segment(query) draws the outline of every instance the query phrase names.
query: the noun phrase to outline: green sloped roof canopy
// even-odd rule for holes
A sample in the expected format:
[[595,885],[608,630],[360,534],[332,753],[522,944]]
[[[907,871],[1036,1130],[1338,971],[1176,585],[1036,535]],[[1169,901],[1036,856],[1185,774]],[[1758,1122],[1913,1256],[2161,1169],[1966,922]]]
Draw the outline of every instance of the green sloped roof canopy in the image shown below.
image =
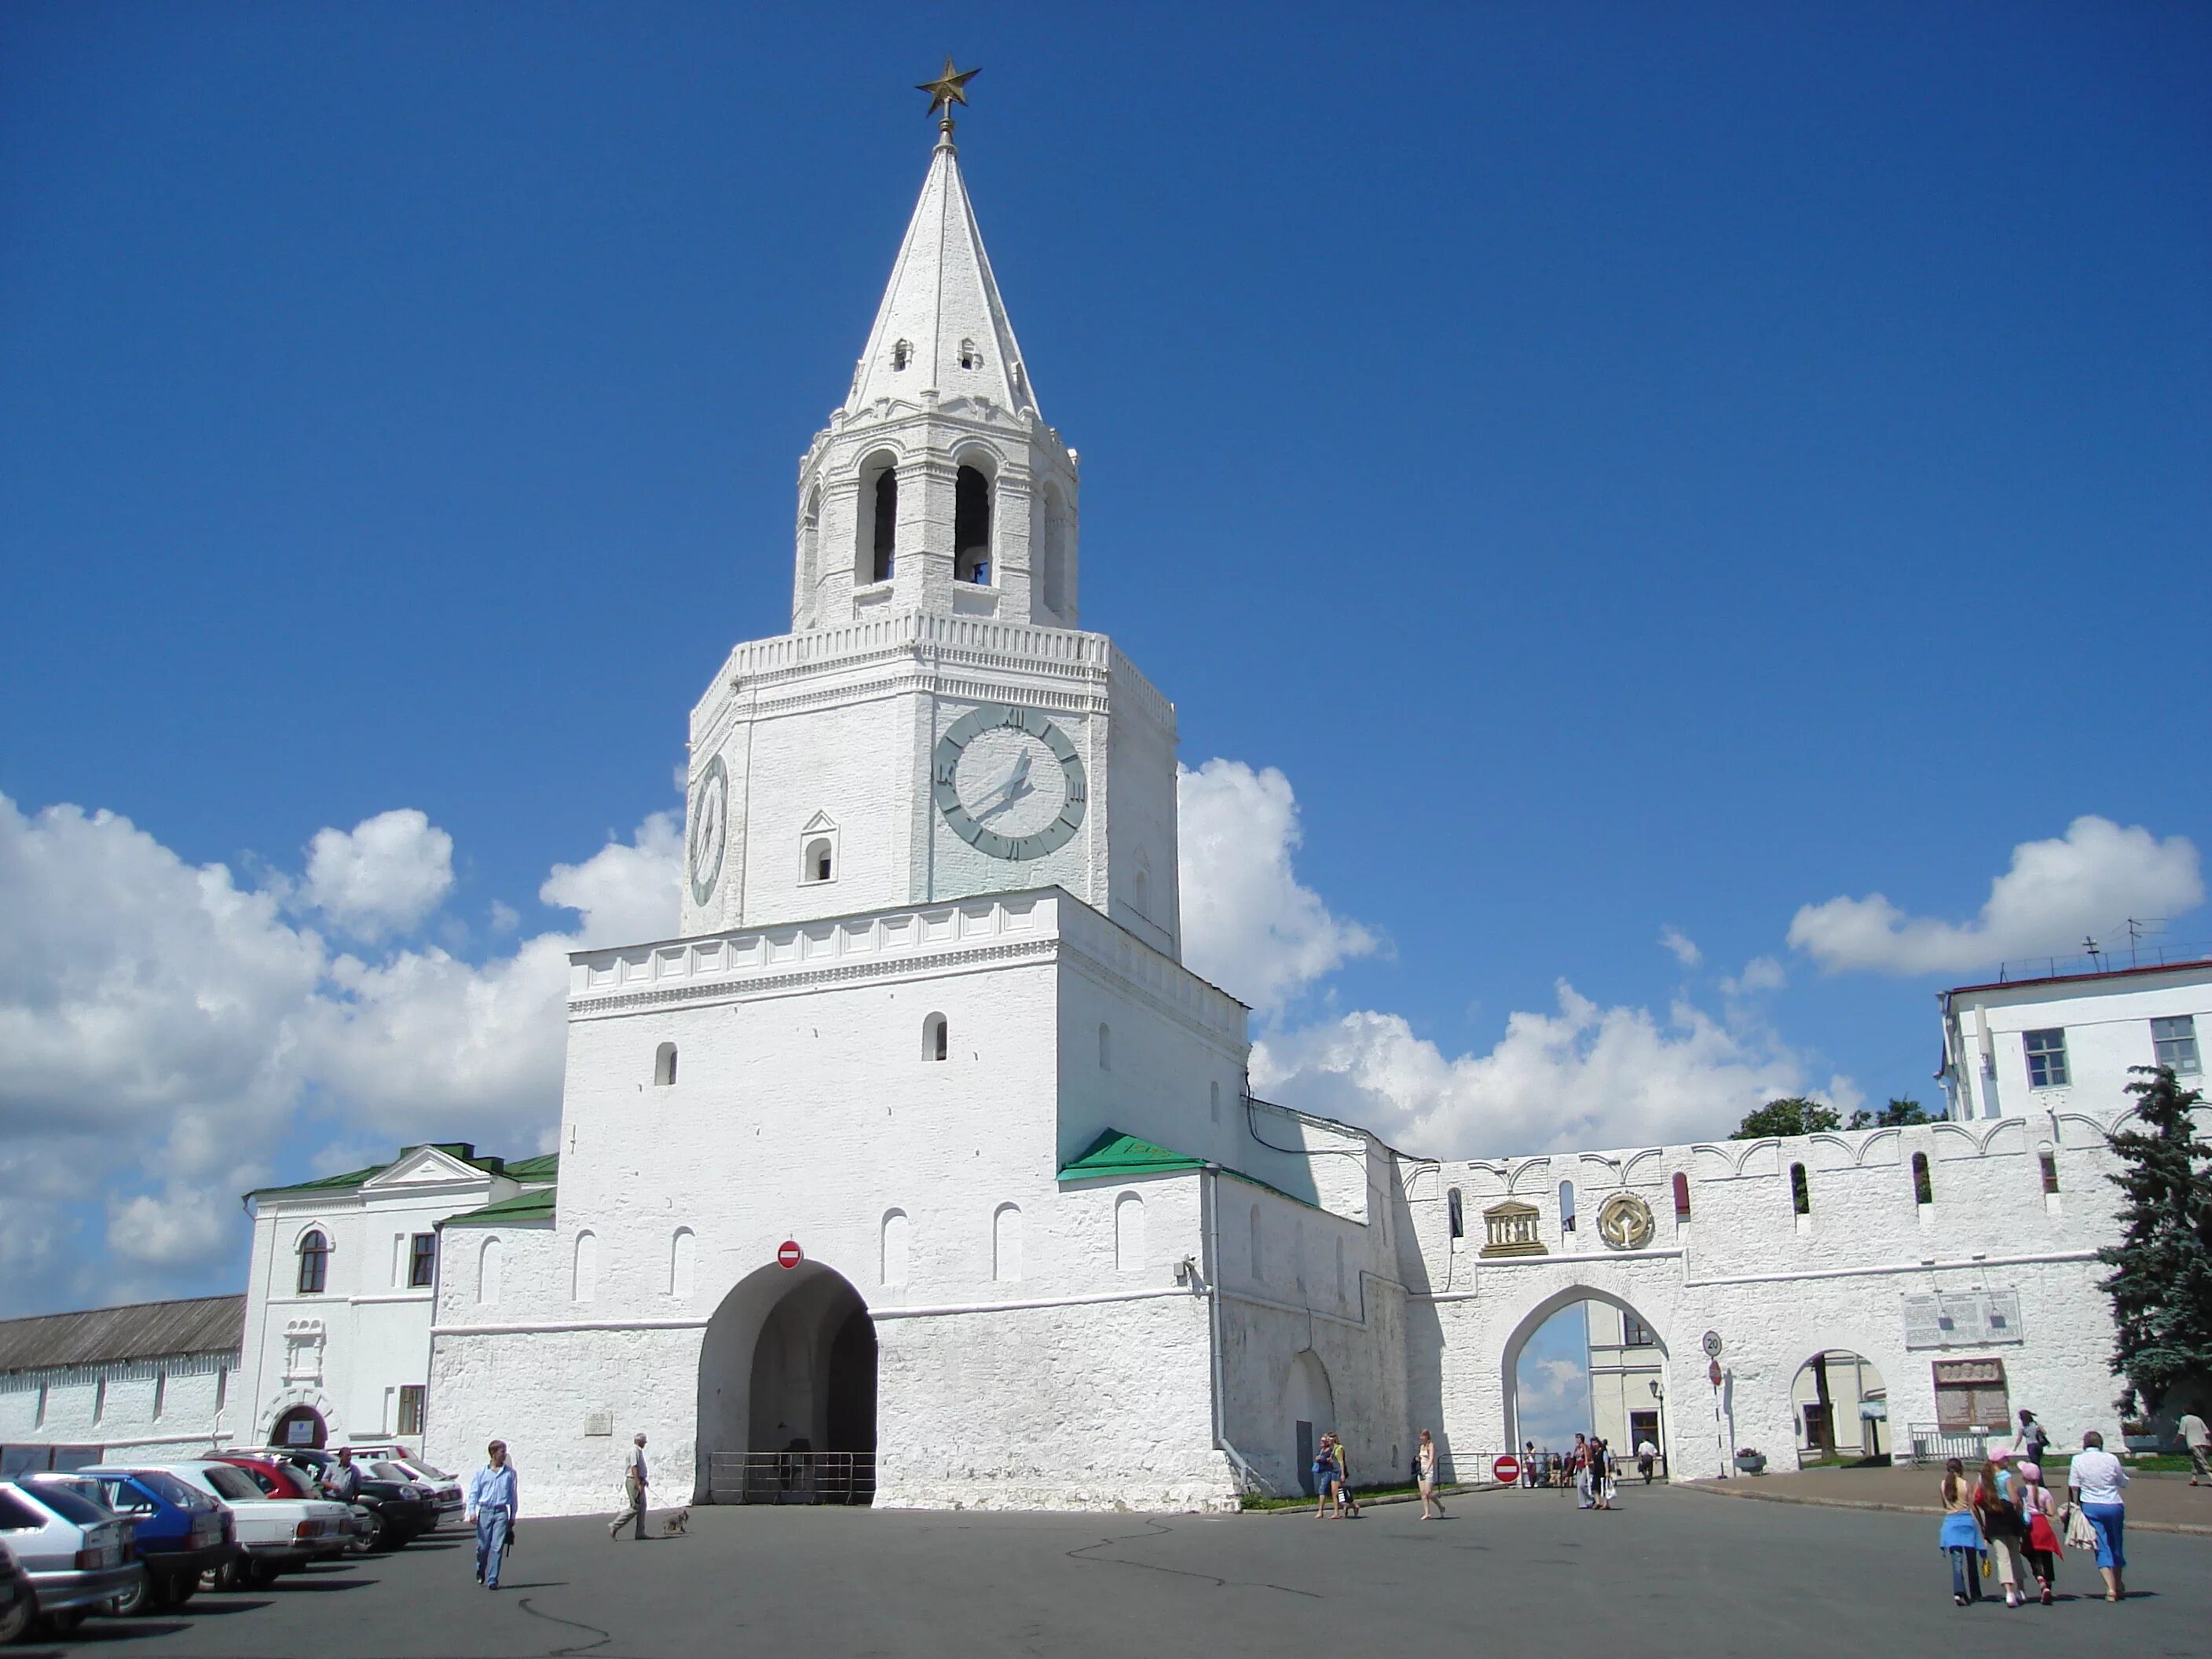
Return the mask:
[[550,1182],[557,1176],[558,1154],[545,1154],[511,1163],[494,1155],[477,1155],[472,1143],[420,1143],[403,1147],[394,1159],[361,1170],[288,1185],[256,1189],[247,1196],[309,1194],[356,1189],[410,1153],[427,1146],[490,1175],[501,1175],[522,1182]]
[[1109,1127],[1083,1153],[1060,1169],[1058,1177],[1060,1181],[1139,1176],[1203,1169],[1206,1162]]
[[[1182,1153],[1109,1127],[1080,1156],[1060,1168],[1057,1178],[1062,1182],[1097,1179],[1124,1179],[1206,1169],[1206,1160]],[[1223,1164],[1219,1172],[1312,1209],[1322,1208],[1315,1200],[1299,1196],[1243,1171]]]
[[447,1218],[442,1226],[501,1224],[552,1220],[555,1215],[556,1192],[551,1186],[531,1189],[489,1206]]

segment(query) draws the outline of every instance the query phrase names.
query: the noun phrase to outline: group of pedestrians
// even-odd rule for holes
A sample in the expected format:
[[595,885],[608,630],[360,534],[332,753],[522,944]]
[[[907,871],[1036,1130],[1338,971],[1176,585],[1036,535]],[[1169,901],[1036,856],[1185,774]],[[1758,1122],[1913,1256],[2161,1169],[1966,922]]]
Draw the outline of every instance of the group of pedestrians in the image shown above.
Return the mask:
[[1569,1454],[1569,1468],[1577,1486],[1578,1510],[1612,1510],[1618,1490],[1618,1469],[1615,1457],[1605,1438],[1577,1434],[1574,1449]]
[[1349,1478],[1348,1462],[1342,1442],[1332,1432],[1323,1432],[1310,1466],[1318,1500],[1316,1518],[1359,1518],[1361,1510]]
[[2130,1479],[2118,1458],[2105,1449],[2101,1433],[2088,1430],[2069,1466],[2067,1503],[2061,1504],[2045,1483],[2043,1467],[2050,1440],[2030,1411],[2021,1412],[2021,1431],[2011,1446],[1991,1449],[1975,1480],[1968,1481],[1960,1458],[1948,1458],[1939,1490],[1943,1512],[1938,1542],[1951,1563],[1955,1606],[1964,1607],[1983,1599],[1982,1577],[1995,1577],[2008,1608],[2026,1604],[2027,1578],[2033,1577],[2042,1606],[2053,1603],[2058,1563],[2068,1548],[2093,1551],[2110,1602],[2124,1599],[2124,1487]]
[[[497,1590],[505,1555],[514,1544],[519,1506],[519,1480],[504,1441],[495,1439],[487,1445],[487,1462],[472,1474],[465,1491],[465,1518],[476,1534],[475,1580],[489,1589]],[[649,1477],[646,1457],[647,1436],[641,1432],[626,1455],[623,1480],[625,1508],[608,1527],[611,1540],[624,1524],[632,1525],[635,1540],[650,1537],[646,1529]],[[351,1471],[349,1453],[341,1453],[340,1468],[349,1473],[357,1491],[359,1474]]]

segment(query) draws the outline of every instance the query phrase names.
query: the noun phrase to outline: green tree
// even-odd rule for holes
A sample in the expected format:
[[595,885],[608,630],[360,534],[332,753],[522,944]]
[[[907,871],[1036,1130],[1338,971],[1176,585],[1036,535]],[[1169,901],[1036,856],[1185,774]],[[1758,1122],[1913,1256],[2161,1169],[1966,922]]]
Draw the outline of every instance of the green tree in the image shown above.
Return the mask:
[[1786,1097],[1772,1100],[1747,1115],[1730,1139],[1748,1139],[1800,1135],[1843,1127],[1841,1117],[1833,1108],[1804,1097]]
[[2127,1085],[2137,1100],[2129,1117],[2144,1127],[2122,1127],[2107,1137],[2124,1169],[2108,1178],[2122,1189],[2123,1242],[2098,1250],[2099,1259],[2115,1271],[2100,1285],[2112,1298],[2118,1336],[2111,1368],[2127,1385],[2121,1409],[2131,1414],[2136,1396],[2152,1412],[2178,1389],[2186,1397],[2212,1382],[2212,1145],[2197,1136],[2191,1113],[2203,1103],[2201,1091],[2181,1089],[2170,1066],[2132,1066],[2147,1079]]
[[1846,1127],[1854,1129],[1927,1124],[1934,1121],[1917,1100],[1907,1097],[1892,1097],[1885,1109],[1877,1113],[1861,1109],[1854,1111]]

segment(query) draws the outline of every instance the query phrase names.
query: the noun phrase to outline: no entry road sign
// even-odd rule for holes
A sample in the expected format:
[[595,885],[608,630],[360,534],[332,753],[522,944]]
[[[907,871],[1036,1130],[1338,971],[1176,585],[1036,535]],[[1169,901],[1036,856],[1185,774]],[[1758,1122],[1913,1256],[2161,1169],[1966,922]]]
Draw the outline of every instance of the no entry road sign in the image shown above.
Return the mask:
[[803,1260],[803,1252],[800,1247],[795,1241],[787,1240],[780,1245],[776,1253],[776,1260],[779,1266],[786,1269],[795,1268]]
[[1502,1455],[1494,1461],[1492,1467],[1493,1479],[1500,1484],[1515,1484],[1522,1470],[1518,1458],[1511,1455]]

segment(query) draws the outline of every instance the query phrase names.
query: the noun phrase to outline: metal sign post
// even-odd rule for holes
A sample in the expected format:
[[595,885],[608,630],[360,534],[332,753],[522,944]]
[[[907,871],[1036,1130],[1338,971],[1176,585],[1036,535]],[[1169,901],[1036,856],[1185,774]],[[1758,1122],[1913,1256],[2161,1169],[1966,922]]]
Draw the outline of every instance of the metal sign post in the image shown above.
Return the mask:
[[1704,1335],[1702,1346],[1709,1358],[1708,1377],[1713,1390],[1717,1447],[1721,1461],[1720,1478],[1729,1478],[1732,1469],[1732,1462],[1727,1444],[1722,1410],[1721,1393],[1723,1382],[1723,1370],[1718,1358],[1724,1345],[1717,1331],[1709,1330]]

